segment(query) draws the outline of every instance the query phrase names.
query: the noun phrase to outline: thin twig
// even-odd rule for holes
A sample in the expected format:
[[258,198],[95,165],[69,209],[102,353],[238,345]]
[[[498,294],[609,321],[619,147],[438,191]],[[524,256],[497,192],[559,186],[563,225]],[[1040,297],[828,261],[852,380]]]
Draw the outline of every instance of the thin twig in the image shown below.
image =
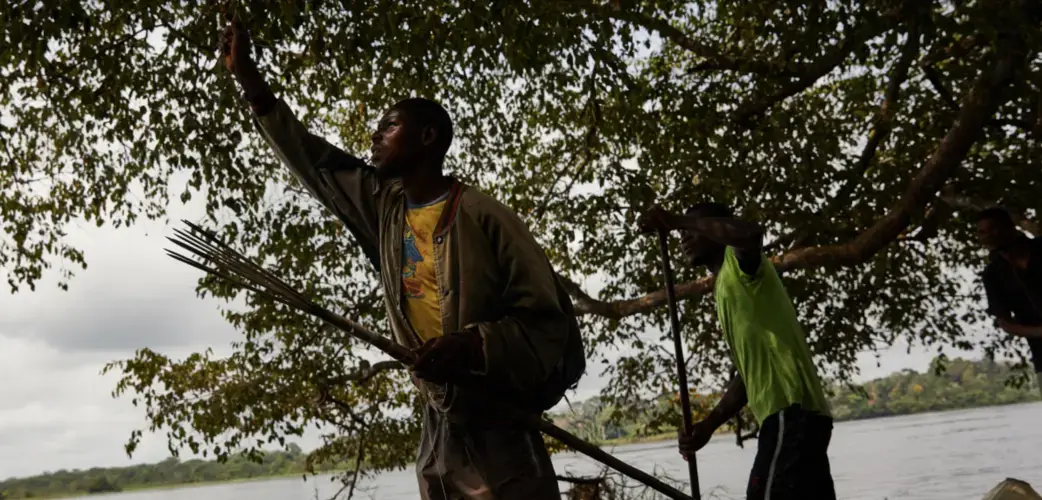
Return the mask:
[[353,477],[350,483],[350,489],[348,492],[347,500],[350,500],[353,496],[357,484],[360,471],[361,471],[364,457],[365,447],[369,434],[369,430],[367,426],[359,439],[358,449],[355,460],[355,468]]

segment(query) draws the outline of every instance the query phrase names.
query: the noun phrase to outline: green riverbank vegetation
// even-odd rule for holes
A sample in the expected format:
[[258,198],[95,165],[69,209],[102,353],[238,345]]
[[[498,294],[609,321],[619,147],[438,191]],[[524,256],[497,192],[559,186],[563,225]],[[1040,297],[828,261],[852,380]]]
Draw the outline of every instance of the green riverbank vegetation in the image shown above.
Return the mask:
[[[857,386],[841,385],[830,388],[830,404],[834,419],[840,421],[1038,401],[1039,391],[1034,376],[1024,377],[1009,364],[987,360],[974,360],[935,358],[924,373],[908,369]],[[596,398],[572,404],[570,410],[554,415],[555,423],[587,440],[605,445],[614,445],[674,438],[676,431],[675,418],[679,415],[678,396],[669,394],[643,404],[645,411],[639,414],[622,412]],[[692,394],[693,412],[697,415],[712,408],[721,394]],[[748,432],[752,426],[747,411],[743,413],[743,432]],[[724,427],[720,432],[734,432],[734,427]]]
[[[307,456],[297,444],[289,444],[285,451],[268,452],[251,459],[244,455],[231,455],[224,463],[214,460],[193,459],[184,461],[172,457],[157,463],[136,465],[127,467],[93,468],[85,470],[61,470],[25,478],[13,478],[0,482],[0,499],[55,498],[153,488],[159,488],[204,483],[230,482],[284,476],[300,476],[307,472]],[[353,468],[352,462],[318,464],[315,468],[315,472],[329,472]]]

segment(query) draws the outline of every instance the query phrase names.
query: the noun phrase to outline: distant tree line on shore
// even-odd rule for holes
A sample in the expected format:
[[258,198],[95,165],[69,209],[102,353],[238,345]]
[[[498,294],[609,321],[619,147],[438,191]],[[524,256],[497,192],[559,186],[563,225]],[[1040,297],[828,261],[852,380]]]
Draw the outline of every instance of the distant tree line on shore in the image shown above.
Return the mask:
[[[224,463],[212,460],[195,459],[182,461],[172,457],[157,463],[136,465],[127,467],[93,468],[86,470],[61,470],[24,478],[13,478],[0,482],[0,499],[43,498],[114,492],[126,490],[197,483],[239,480],[306,473],[307,467],[307,455],[295,444],[289,444],[286,450],[264,453],[258,462],[241,455],[232,456]],[[353,466],[347,462],[340,464],[323,464],[315,467],[316,471],[341,470]]]
[[[863,419],[935,411],[1039,401],[1039,391],[1033,376],[1025,378],[1009,364],[985,359],[978,361],[940,358],[934,358],[927,370],[921,373],[909,368],[855,387],[843,385],[831,388],[830,406],[836,421]],[[595,398],[572,404],[570,410],[553,415],[555,423],[590,441],[608,443],[645,439],[675,433],[679,412],[677,394],[666,394],[643,404],[644,412],[625,414]],[[695,416],[710,409],[720,397],[719,393],[692,395]],[[749,429],[749,416],[745,414],[743,429]]]
[[830,401],[833,415],[838,420],[851,420],[917,413],[1038,401],[1040,397],[1035,377],[1019,378],[1024,373],[1014,371],[1011,364],[984,359],[977,361],[958,359],[948,361],[942,358],[935,358],[925,374],[907,369],[853,388],[846,386],[839,387]]

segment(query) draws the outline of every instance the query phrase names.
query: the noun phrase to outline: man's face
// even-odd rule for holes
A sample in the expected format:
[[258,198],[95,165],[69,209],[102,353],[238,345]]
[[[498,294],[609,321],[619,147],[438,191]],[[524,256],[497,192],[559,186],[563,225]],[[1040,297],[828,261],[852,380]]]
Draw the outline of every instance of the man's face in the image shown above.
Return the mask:
[[421,134],[405,113],[399,110],[392,108],[385,113],[378,123],[377,127],[372,136],[371,161],[376,168],[379,176],[386,179],[398,178],[407,173],[416,163],[415,159],[422,146]]
[[707,265],[711,262],[714,255],[721,250],[721,246],[717,243],[703,236],[687,231],[681,231],[681,245],[685,255],[690,265],[695,266]]
[[1013,234],[1013,230],[1007,227],[999,221],[984,219],[977,222],[977,229],[978,239],[983,246],[989,250],[994,250],[1006,247],[1011,242]]
[[[709,265],[724,252],[725,248],[718,243],[702,235],[688,231],[681,231],[681,247],[690,265],[694,266]],[[685,215],[695,217],[706,216],[698,210],[692,209],[685,210]]]

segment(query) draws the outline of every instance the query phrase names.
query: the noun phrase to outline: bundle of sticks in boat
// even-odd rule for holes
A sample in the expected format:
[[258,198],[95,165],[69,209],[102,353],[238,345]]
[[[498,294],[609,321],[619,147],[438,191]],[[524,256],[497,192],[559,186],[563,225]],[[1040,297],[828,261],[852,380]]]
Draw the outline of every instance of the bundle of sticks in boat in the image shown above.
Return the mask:
[[[174,229],[175,236],[167,239],[193,256],[167,249],[167,254],[174,259],[221,279],[227,283],[275,301],[303,313],[313,316],[374,347],[407,366],[414,365],[415,357],[412,351],[382,335],[378,335],[355,321],[332,312],[316,303],[296,290],[276,275],[251,261],[211,232],[189,221],[182,221],[188,229]],[[509,417],[525,425],[535,428],[561,442],[567,446],[643,484],[672,499],[685,500],[691,497],[651,475],[625,463],[594,445],[583,440],[539,416],[509,406],[509,402],[505,402]],[[477,387],[469,387],[466,381],[453,382],[472,390],[481,390]],[[493,395],[488,394],[490,399],[495,399]]]

